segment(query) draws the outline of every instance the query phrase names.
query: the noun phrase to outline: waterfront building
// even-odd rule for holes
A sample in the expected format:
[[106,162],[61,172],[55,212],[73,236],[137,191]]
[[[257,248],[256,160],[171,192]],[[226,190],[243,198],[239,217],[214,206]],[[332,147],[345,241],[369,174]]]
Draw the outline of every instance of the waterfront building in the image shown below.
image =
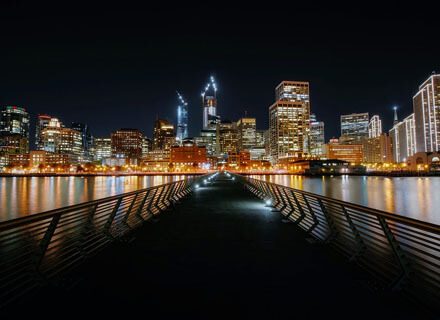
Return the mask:
[[177,167],[181,166],[185,166],[190,167],[190,166],[197,167],[201,166],[207,163],[207,158],[206,147],[202,146],[198,146],[194,144],[190,143],[186,143],[181,146],[172,146],[171,151],[170,162],[177,166]]
[[88,125],[84,123],[72,122],[70,127],[74,130],[78,131],[81,135],[83,154],[82,161],[80,162],[91,162],[93,159],[93,137],[90,132]]
[[351,163],[360,164],[363,160],[363,148],[362,144],[340,144],[338,139],[331,139],[329,143],[325,145],[325,153],[327,159],[336,159],[346,161]]
[[94,138],[94,148],[93,146],[94,152],[94,161],[101,161],[106,158],[110,158],[112,155],[112,142],[111,138],[104,138],[100,137],[98,138]]
[[380,136],[372,138],[365,139],[362,143],[363,147],[364,162],[371,163],[388,163],[393,161],[391,142],[390,136],[383,132]]
[[217,115],[217,86],[212,75],[210,79],[201,95],[202,97],[203,119],[203,130],[216,129],[216,124],[219,120],[219,117]]
[[153,139],[153,150],[165,150],[170,151],[171,147],[176,141],[174,125],[168,121],[164,119],[157,119],[154,124]]
[[142,141],[144,136],[138,129],[126,128],[122,128],[111,134],[111,140],[112,156],[122,156],[130,160],[128,162],[135,161],[141,158],[142,154]]
[[256,146],[256,118],[249,118],[245,117],[247,118],[242,118],[237,121],[238,143],[238,150],[248,150],[251,148]]
[[176,139],[179,144],[181,144],[184,139],[189,137],[188,136],[188,104],[183,98],[180,93],[177,92],[179,103],[178,107],[177,108],[177,128]]
[[43,150],[52,153],[68,155],[69,163],[73,164],[77,164],[82,162],[84,151],[83,152],[82,138],[81,133],[77,131],[72,129],[59,126],[55,126],[49,125],[41,131],[42,146]]
[[323,156],[324,152],[325,136],[324,126],[324,122],[322,121],[317,121],[316,116],[315,114],[311,114],[310,117],[310,130],[309,139],[310,151],[310,155],[314,157],[319,157]]
[[0,114],[0,133],[7,134],[18,134],[27,139],[29,139],[29,134],[30,118],[28,113],[25,108],[16,106],[6,106],[1,109]]
[[361,144],[362,140],[368,138],[369,134],[368,128],[369,126],[369,113],[353,113],[346,115],[341,115],[340,119],[341,123],[341,137],[339,141],[342,144]]
[[290,162],[285,165],[289,172],[300,174],[313,175],[322,175],[345,174],[351,173],[362,174],[366,174],[366,167],[358,164],[353,164],[347,161],[335,159],[329,159],[327,160],[301,160]]
[[283,81],[275,88],[275,103],[270,106],[269,110],[270,152],[271,160],[274,164],[281,159],[287,157],[301,158],[305,155],[309,153],[308,139],[310,128],[310,113],[309,82]]
[[413,98],[414,121],[415,125],[415,133],[416,139],[415,146],[416,152],[427,152],[440,151],[440,75],[433,74],[419,86],[419,90]]
[[412,156],[416,151],[416,135],[415,118],[415,114],[413,113],[400,122],[397,122],[390,131],[389,134],[391,140],[393,157],[393,162],[399,163],[406,162],[408,157]]
[[152,149],[152,143],[151,139],[150,139],[145,136],[142,141],[142,158],[146,157],[148,154]]
[[408,157],[407,162],[408,166],[407,168],[412,171],[436,171],[436,172],[440,171],[440,152],[415,152],[412,156]]
[[377,115],[373,115],[370,120],[368,126],[368,138],[374,138],[379,137],[382,133],[382,122],[379,116]]

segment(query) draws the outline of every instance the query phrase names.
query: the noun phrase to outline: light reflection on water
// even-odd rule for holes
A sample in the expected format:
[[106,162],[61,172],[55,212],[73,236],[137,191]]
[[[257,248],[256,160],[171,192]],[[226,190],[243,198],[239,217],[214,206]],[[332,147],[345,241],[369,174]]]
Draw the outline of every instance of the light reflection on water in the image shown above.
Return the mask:
[[97,177],[0,177],[0,221],[9,220],[15,218],[83,202],[97,199],[148,187],[166,183],[173,181],[184,179],[184,176],[112,176],[108,177],[101,176]]
[[433,223],[440,224],[440,177],[384,177],[350,176],[318,177],[308,177],[292,175],[275,175],[273,176],[254,176],[254,178],[258,178],[295,188],[354,203],[386,211],[400,214],[417,219]]

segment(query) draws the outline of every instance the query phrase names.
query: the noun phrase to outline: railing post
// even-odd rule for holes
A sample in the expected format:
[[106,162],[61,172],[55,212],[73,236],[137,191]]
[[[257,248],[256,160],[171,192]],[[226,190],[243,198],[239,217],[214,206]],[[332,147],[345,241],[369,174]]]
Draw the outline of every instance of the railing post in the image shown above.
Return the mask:
[[154,215],[151,210],[152,207],[156,197],[157,192],[160,187],[156,187],[154,190],[154,192],[148,204],[147,208],[147,212],[151,214],[152,215]]
[[295,207],[290,200],[290,198],[287,193],[287,188],[283,188],[283,191],[288,203],[291,208],[291,209],[286,215],[285,219],[289,219],[292,214],[294,213],[295,209]]
[[81,240],[85,239],[86,235],[90,230],[93,223],[93,220],[98,207],[98,204],[95,204],[92,208],[91,212],[88,214],[87,221],[86,221],[82,231],[81,233],[80,242],[78,246],[78,248],[84,259],[87,255],[87,252],[85,252],[83,243]]
[[121,196],[117,201],[111,213],[104,226],[104,233],[113,238],[110,233],[110,229],[113,221],[115,217],[120,205],[122,201],[123,197]]
[[327,210],[327,209],[324,204],[320,198],[318,198],[318,202],[322,211],[327,222],[328,227],[330,231],[330,232],[326,239],[325,238],[325,242],[329,242],[335,238],[336,238],[339,232],[334,221],[332,216],[331,215]]
[[136,193],[123,219],[122,220],[123,223],[127,223],[127,221],[134,205],[137,199],[139,193]]
[[148,197],[151,192],[151,189],[150,189],[148,190],[147,190],[145,195],[139,207],[136,212],[136,216],[141,220],[144,222],[145,221],[142,216],[141,214],[146,201]]
[[310,227],[308,230],[306,230],[307,233],[311,233],[316,227],[319,223],[319,221],[316,216],[306,197],[303,193],[302,196],[311,215],[314,222]]
[[410,275],[411,271],[408,260],[405,255],[403,251],[400,247],[399,242],[395,238],[388,224],[384,218],[380,216],[377,216],[378,220],[394,254],[399,264],[401,270],[401,274],[398,277],[392,284],[391,287],[398,290],[402,287],[403,283]]
[[295,191],[291,190],[293,198],[294,198],[295,203],[298,208],[300,215],[300,217],[296,220],[293,222],[298,225],[299,225],[301,221],[305,218],[305,214],[303,209],[297,198],[295,194]]
[[59,221],[61,217],[61,213],[56,213],[58,214],[54,215],[39,245],[39,251],[36,258],[36,265],[37,271],[38,271],[43,260],[48,247],[51,241],[51,239],[57,227]]
[[358,249],[356,253],[354,253],[350,260],[356,259],[358,256],[362,255],[366,248],[365,244],[360,234],[352,220],[349,214],[344,205],[341,204],[341,206],[342,210],[351,229],[358,247]]

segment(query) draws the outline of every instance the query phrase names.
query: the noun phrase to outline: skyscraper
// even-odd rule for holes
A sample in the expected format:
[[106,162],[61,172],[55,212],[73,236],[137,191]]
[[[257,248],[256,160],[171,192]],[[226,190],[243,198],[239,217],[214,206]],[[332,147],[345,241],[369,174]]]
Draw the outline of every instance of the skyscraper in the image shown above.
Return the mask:
[[320,121],[317,121],[316,116],[315,114],[311,114],[310,117],[310,132],[309,137],[310,151],[310,155],[317,157],[323,156],[324,152],[325,137],[324,126],[324,122]]
[[219,153],[224,154],[224,155],[231,152],[238,152],[238,134],[237,123],[231,121],[225,120],[218,124],[217,123],[218,128],[219,144]]
[[413,113],[402,121],[394,125],[389,134],[391,140],[393,156],[393,160],[398,163],[405,162],[409,156],[412,156],[416,151],[416,137],[415,118]]
[[8,134],[18,134],[25,138],[29,139],[29,115],[25,108],[16,106],[6,106],[2,108],[0,115],[0,132]]
[[37,150],[43,150],[43,142],[41,134],[43,129],[49,126],[52,119],[52,116],[45,114],[39,114],[37,118],[36,129],[35,139],[35,143]]
[[142,150],[143,134],[137,129],[126,128],[122,128],[111,134],[112,155],[117,156],[121,156],[122,154],[125,158],[132,159],[140,159],[142,154]]
[[310,111],[309,82],[287,81],[283,81],[275,89],[276,102],[269,107],[270,150],[272,162],[276,163],[280,158],[291,157],[300,158],[309,153],[308,138],[310,127]]
[[371,117],[371,118],[368,125],[368,137],[370,138],[374,138],[379,137],[382,133],[382,122],[379,116],[377,115],[375,115]]
[[178,107],[177,108],[177,128],[176,139],[179,144],[181,144],[183,140],[184,139],[188,137],[188,104],[178,92],[177,92],[179,103]]
[[340,116],[341,122],[341,134],[340,143],[345,144],[357,144],[362,143],[362,140],[368,138],[369,133],[368,129],[369,123],[369,113],[352,113],[354,114],[342,115]]
[[82,123],[72,122],[71,127],[74,130],[78,131],[81,135],[82,140],[83,156],[83,162],[88,162],[92,161],[92,152],[93,138],[89,130],[89,128],[87,124]]
[[112,142],[111,138],[95,138],[94,141],[94,160],[96,161],[100,161],[106,158],[110,158],[112,154]]
[[433,74],[419,86],[419,90],[413,98],[413,103],[416,139],[416,152],[431,152],[440,150],[440,75]]
[[77,131],[70,128],[66,128],[59,126],[53,125],[49,125],[41,131],[42,146],[42,150],[49,152],[63,155],[67,155],[70,163],[75,164],[81,163],[83,159],[83,153],[82,138],[81,133]]
[[175,136],[174,125],[168,121],[164,119],[157,119],[155,122],[153,136],[153,150],[165,150],[169,151],[174,143],[176,138]]
[[238,139],[238,146],[239,150],[248,150],[256,146],[256,118],[249,118],[245,117],[247,118],[242,118],[237,121]]
[[210,79],[201,95],[202,97],[203,119],[203,130],[211,129],[215,129],[217,123],[219,119],[216,112],[217,104],[217,96],[216,98],[217,86],[213,76],[211,76]]

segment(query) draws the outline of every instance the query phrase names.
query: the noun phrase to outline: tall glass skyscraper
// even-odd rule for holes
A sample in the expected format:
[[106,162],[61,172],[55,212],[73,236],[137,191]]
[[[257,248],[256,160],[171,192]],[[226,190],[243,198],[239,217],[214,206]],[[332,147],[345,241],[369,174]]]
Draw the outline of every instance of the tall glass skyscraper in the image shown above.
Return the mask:
[[176,139],[179,144],[181,144],[183,140],[184,139],[188,137],[188,104],[183,98],[180,93],[177,92],[179,103],[178,107],[177,108],[177,126]]
[[211,75],[210,80],[201,95],[202,96],[203,118],[203,130],[211,129],[215,129],[217,122],[220,122],[216,112],[217,104],[216,91],[217,93],[217,86],[213,77]]
[[353,113],[346,115],[341,115],[340,119],[341,121],[341,137],[340,142],[347,144],[358,144],[369,137],[369,113]]
[[18,134],[25,138],[29,139],[29,121],[30,123],[29,114],[25,108],[20,107],[16,106],[6,106],[2,108],[0,115],[0,132],[4,134]]

